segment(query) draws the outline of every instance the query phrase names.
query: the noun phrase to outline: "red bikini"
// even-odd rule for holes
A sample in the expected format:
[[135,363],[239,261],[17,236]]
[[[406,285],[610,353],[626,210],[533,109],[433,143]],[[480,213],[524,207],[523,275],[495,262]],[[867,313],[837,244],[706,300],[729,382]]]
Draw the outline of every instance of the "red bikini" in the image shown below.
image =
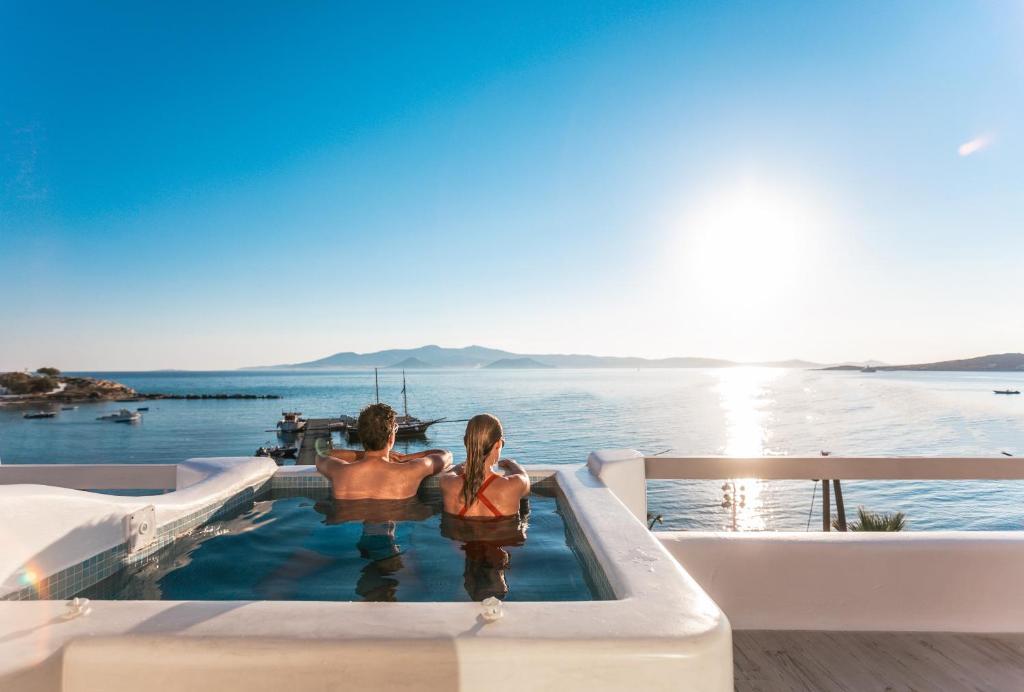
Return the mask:
[[470,506],[477,501],[481,502],[495,517],[500,517],[505,516],[485,497],[484,492],[492,482],[500,476],[492,475],[485,480],[477,491],[472,502],[468,505],[464,504],[457,516],[464,517]]

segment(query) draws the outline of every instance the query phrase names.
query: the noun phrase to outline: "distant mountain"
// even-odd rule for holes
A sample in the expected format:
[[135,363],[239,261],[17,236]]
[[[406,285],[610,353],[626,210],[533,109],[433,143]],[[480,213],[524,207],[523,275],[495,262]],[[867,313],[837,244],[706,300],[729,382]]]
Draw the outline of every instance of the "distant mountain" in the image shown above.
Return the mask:
[[543,363],[527,356],[522,358],[506,358],[495,361],[483,367],[490,369],[546,369],[555,367],[555,366]]
[[388,368],[399,369],[413,369],[428,368],[432,367],[430,364],[416,357],[409,357],[399,362],[386,367]]
[[[598,356],[583,354],[519,354],[475,345],[462,348],[447,348],[434,345],[408,349],[393,349],[369,353],[342,352],[323,358],[307,362],[270,366],[258,366],[243,369],[337,369],[378,367],[407,368],[473,368],[486,367],[497,362],[508,360],[531,359],[542,367],[579,368],[709,368],[730,367],[745,364],[729,360],[693,357],[679,357],[656,359],[629,357]],[[799,360],[749,364],[761,366],[803,368],[820,367],[820,364]]]
[[[480,367],[496,360],[518,356],[509,352],[477,346],[471,346],[463,348],[445,348],[435,345],[428,345],[423,347],[407,349],[393,349],[363,354],[351,352],[343,352],[313,361],[292,364],[269,366],[276,369],[283,368],[304,369],[389,367],[408,359],[413,358],[425,364],[419,367]],[[250,369],[263,369],[264,366]]]
[[874,368],[885,367],[889,365],[888,363],[877,360],[870,359],[862,361],[849,361],[833,364],[832,368],[837,368],[841,366],[847,366],[850,368],[860,369],[864,367],[870,367]]
[[[954,371],[977,372],[1024,372],[1024,353],[1006,353],[989,355],[972,358],[921,364],[878,366],[871,366],[880,371]],[[856,365],[840,365],[824,368],[824,370],[859,370],[862,366]]]
[[744,365],[763,367],[773,367],[799,369],[809,369],[818,367],[822,364],[798,359],[792,359],[783,361],[773,361],[757,363],[744,363]]

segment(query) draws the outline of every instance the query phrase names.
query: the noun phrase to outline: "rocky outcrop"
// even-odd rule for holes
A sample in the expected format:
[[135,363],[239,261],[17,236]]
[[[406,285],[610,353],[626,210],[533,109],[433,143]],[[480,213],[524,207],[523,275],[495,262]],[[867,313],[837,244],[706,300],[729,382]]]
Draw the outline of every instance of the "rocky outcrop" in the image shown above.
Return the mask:
[[130,387],[114,381],[82,377],[61,377],[60,380],[65,386],[63,390],[49,395],[52,399],[63,402],[98,401],[123,399],[138,397],[137,392]]

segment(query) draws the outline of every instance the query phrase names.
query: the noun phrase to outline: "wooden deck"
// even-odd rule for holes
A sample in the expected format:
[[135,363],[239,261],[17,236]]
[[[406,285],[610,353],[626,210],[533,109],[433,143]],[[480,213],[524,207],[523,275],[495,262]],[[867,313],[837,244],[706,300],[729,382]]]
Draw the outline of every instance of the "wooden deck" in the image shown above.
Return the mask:
[[330,439],[333,431],[342,429],[341,421],[335,419],[307,419],[303,432],[298,434],[301,436],[300,447],[296,461],[296,465],[314,465],[316,459],[315,446],[316,440],[321,438]]
[[936,690],[1007,691],[1024,690],[1024,634],[895,633],[778,631],[733,631],[735,690],[742,692],[793,690],[815,692],[830,691],[911,690],[920,692]]

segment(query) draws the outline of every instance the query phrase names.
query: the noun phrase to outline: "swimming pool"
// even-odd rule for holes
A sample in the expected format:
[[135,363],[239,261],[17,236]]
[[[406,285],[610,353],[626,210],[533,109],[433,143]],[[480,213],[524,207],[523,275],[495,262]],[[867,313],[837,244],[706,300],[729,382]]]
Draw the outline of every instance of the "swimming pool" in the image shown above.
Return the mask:
[[584,568],[587,561],[566,525],[564,504],[553,486],[535,489],[521,504],[519,517],[492,521],[467,521],[442,512],[438,490],[424,490],[416,497],[401,501],[335,501],[327,499],[325,490],[303,489],[302,494],[280,493],[247,504],[231,516],[206,523],[152,555],[144,563],[124,569],[78,594],[90,598],[124,600],[302,600],[325,601],[479,601],[491,596],[510,601],[578,601],[604,599],[600,583]]

